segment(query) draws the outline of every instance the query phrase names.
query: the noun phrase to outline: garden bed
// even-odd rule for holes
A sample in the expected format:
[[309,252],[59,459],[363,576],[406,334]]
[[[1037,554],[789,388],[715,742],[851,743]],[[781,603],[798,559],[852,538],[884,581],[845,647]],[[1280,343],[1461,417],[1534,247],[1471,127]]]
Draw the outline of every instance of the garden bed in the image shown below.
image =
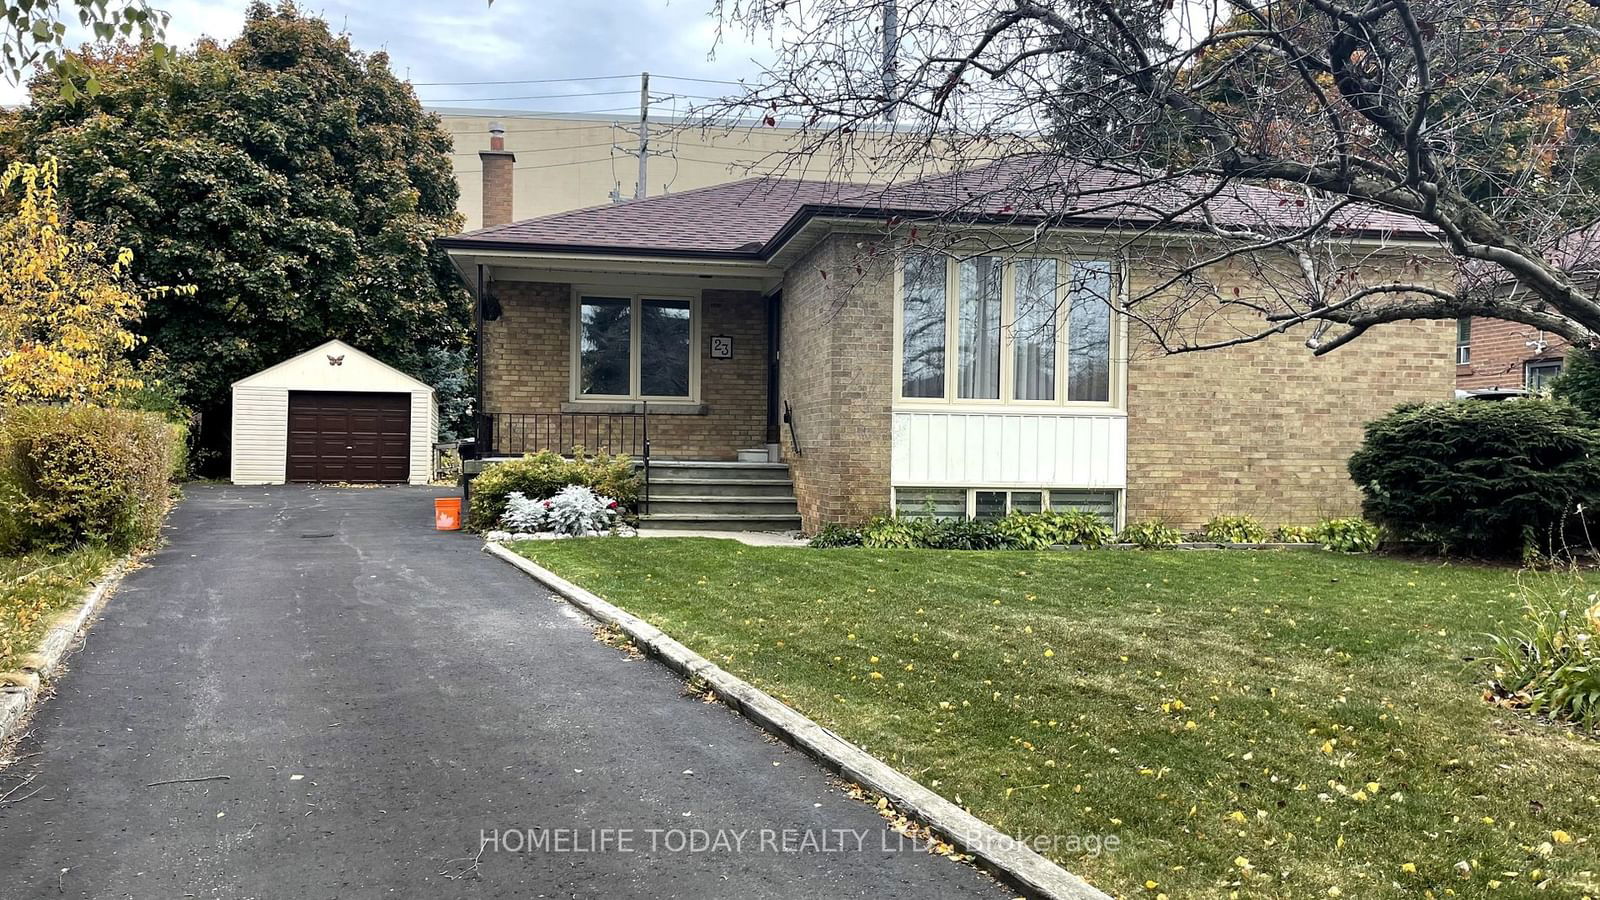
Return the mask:
[[[1034,553],[754,548],[716,540],[527,542],[514,549],[628,610],[1009,833],[1058,841],[1046,855],[1108,891],[1126,896],[1305,897],[1347,896],[1578,896],[1599,894],[1600,742],[1482,701],[1483,663],[1493,633],[1517,622],[1524,590],[1550,590],[1571,581],[1488,568],[1292,550],[1275,553]],[[1098,854],[1073,849],[1066,837],[1115,834],[1120,849]]]

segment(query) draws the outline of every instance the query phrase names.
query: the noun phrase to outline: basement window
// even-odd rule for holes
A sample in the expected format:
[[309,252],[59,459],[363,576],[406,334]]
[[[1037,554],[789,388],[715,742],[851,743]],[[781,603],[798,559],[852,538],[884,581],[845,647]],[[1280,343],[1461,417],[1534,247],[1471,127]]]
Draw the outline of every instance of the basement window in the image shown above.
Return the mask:
[[984,520],[999,519],[1011,513],[1035,513],[1043,510],[1092,512],[1113,526],[1118,522],[1119,491],[1066,488],[1033,488],[895,487],[894,514],[903,517],[922,517],[931,514],[938,518],[968,518]]

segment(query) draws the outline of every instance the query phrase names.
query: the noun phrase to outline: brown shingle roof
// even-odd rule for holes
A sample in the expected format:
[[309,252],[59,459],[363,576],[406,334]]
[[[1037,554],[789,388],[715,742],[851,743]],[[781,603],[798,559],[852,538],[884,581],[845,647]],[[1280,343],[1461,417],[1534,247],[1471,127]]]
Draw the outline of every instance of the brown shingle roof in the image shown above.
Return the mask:
[[[1219,191],[1202,178],[1151,178],[1147,184],[1136,175],[1044,156],[1012,158],[976,168],[885,186],[865,186],[815,181],[757,178],[614,205],[599,206],[488,228],[441,240],[440,245],[452,249],[515,249],[765,258],[794,230],[815,215],[884,219],[952,218],[995,224],[1097,224],[1124,227],[1158,224],[1169,214],[1178,225],[1203,226],[1209,221],[1226,228],[1291,228],[1307,226],[1314,214],[1303,196],[1233,183]],[[1409,236],[1425,236],[1428,228],[1409,216],[1369,207],[1345,208],[1331,220],[1335,227],[1353,231]]]

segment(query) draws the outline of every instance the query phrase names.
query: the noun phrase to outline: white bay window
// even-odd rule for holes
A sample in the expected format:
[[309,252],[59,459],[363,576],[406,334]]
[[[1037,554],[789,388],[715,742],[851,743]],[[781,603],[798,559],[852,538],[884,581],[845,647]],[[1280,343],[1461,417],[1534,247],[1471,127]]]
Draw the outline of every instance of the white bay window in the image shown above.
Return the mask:
[[1068,406],[1082,404],[1105,406],[1114,404],[1113,345],[1116,339],[1111,307],[1115,289],[1115,270],[1109,261],[1047,256],[978,256],[957,260],[934,254],[909,254],[902,265],[897,320],[901,330],[899,383],[901,400]]

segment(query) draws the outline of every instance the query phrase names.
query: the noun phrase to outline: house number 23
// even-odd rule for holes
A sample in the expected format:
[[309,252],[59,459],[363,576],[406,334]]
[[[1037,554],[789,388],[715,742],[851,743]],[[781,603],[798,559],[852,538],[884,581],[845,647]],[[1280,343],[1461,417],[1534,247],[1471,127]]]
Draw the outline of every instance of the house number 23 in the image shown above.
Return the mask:
[[729,336],[712,336],[710,346],[710,354],[713,359],[730,359],[733,354],[733,339]]

